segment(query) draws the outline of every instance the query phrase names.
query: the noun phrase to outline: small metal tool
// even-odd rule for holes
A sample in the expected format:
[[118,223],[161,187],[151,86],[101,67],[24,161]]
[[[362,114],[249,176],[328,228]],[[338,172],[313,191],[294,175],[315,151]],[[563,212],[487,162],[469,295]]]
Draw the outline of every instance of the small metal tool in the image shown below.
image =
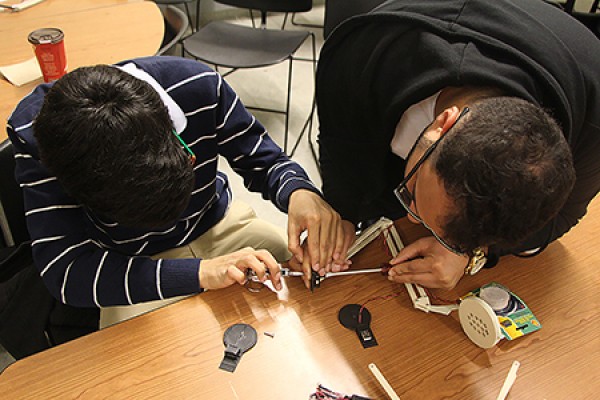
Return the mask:
[[[333,277],[371,273],[380,273],[386,276],[391,266],[389,263],[383,263],[381,267],[377,268],[350,270],[335,272],[329,272],[322,276],[320,276],[317,272],[313,271],[312,272],[310,280],[310,288],[312,292],[316,288],[320,287],[320,284],[324,279]],[[247,278],[246,287],[253,292],[257,292],[261,290],[261,285],[254,285],[258,283],[263,284],[263,283],[256,274],[254,270],[248,269],[246,272],[246,280]],[[301,271],[295,271],[288,268],[281,268],[280,273],[282,277],[301,277],[305,274]],[[267,276],[270,275],[268,269],[266,272]]]
[[[246,272],[246,282],[244,286],[251,292],[255,293],[260,292],[264,285],[264,284],[256,274],[255,270],[248,269]],[[280,268],[280,275],[283,277],[299,277],[303,276],[303,272],[290,270],[289,268]],[[265,275],[270,276],[270,272],[267,270]]]
[[[302,271],[295,271],[291,270],[288,268],[281,268],[280,273],[282,277],[300,277],[304,275]],[[261,282],[262,283],[254,271],[250,269],[249,268],[246,272],[246,276],[249,281],[257,282]],[[266,272],[267,276],[270,275],[269,271],[267,270]]]

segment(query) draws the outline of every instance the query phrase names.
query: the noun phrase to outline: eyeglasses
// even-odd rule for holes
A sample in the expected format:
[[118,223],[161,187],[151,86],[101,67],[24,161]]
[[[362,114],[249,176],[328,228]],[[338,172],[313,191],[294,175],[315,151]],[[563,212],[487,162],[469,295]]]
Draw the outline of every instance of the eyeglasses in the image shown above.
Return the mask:
[[445,134],[440,136],[426,151],[396,188],[394,192],[399,201],[409,215],[426,228],[444,248],[458,255],[462,255],[465,253],[461,249],[448,243],[441,237],[429,226],[423,220],[417,213],[410,208],[410,206],[415,200],[414,195],[410,192],[406,186],[410,179],[415,175],[419,168],[427,159],[437,147],[441,141],[463,116],[469,112],[469,108],[465,107],[461,112],[455,121]]
[[172,132],[179,141],[182,144],[189,154],[190,160],[192,166],[195,164],[196,160],[196,156],[194,152],[191,149],[183,140],[177,132],[173,128]]

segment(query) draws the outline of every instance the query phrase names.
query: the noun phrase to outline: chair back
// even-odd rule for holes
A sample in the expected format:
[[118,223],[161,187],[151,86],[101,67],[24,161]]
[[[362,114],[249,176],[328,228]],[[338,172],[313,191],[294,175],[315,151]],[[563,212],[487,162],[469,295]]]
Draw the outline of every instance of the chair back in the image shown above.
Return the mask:
[[4,142],[0,143],[0,229],[2,234],[0,237],[0,248],[17,245],[29,240],[29,236],[26,225],[25,219],[22,190],[19,186],[15,179],[15,163],[12,143],[7,138]]
[[345,20],[353,16],[365,13],[373,9],[384,2],[386,0],[326,0],[325,4],[324,37],[326,40],[334,29]]
[[215,0],[216,2],[231,6],[261,11],[262,12],[304,12],[312,10],[312,0]]
[[189,28],[188,18],[184,12],[178,8],[173,6],[167,6],[163,11],[164,22],[165,26],[165,31],[162,44],[156,55],[161,56],[172,48],[178,43]]

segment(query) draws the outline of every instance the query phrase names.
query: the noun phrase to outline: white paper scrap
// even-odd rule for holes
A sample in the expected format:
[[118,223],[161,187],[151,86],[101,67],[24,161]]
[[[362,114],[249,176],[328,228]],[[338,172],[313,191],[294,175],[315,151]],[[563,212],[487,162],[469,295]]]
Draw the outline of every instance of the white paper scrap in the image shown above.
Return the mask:
[[38,79],[43,76],[36,58],[34,57],[26,61],[12,65],[0,66],[0,74],[7,80],[14,85],[18,87]]

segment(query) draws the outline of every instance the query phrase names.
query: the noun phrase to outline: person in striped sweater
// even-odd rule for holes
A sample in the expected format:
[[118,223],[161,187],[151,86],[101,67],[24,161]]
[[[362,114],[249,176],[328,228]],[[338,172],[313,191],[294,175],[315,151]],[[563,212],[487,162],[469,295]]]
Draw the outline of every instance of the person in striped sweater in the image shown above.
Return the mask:
[[[276,288],[281,288],[279,263],[294,255],[308,269],[333,264],[346,268],[345,256],[351,234],[345,234],[339,216],[324,200],[301,166],[289,159],[270,137],[259,121],[245,109],[238,96],[219,74],[200,62],[174,57],[146,57],[116,64],[78,68],[54,83],[40,85],[21,101],[9,118],[7,130],[15,149],[17,179],[23,189],[27,224],[31,236],[34,261],[50,293],[61,301],[74,306],[102,308],[101,326],[106,326],[142,313],[184,296],[245,282],[247,269],[252,269],[261,279],[270,279]],[[227,176],[218,170],[219,155],[225,158],[250,191],[258,192],[282,211],[288,213],[288,234],[257,218],[250,207],[233,200]],[[307,246],[302,248],[299,236],[308,231]]]

